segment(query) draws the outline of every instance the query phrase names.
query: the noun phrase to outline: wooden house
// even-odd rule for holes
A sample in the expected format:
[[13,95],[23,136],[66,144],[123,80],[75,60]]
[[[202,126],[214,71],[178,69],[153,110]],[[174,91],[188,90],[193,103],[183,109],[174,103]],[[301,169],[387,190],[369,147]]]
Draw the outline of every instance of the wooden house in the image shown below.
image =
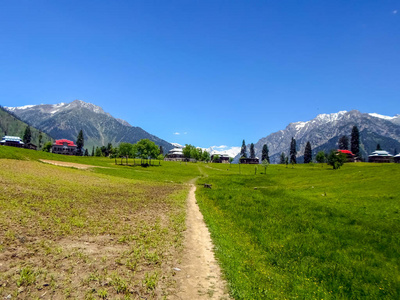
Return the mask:
[[355,155],[349,150],[345,150],[339,149],[336,151],[344,154],[345,154],[347,159],[347,162],[355,162]]
[[[225,154],[220,154],[214,153],[216,154],[211,155],[211,161],[217,163],[229,163],[230,156]],[[214,161],[214,158],[217,154],[219,157],[220,158],[216,161]]]
[[240,157],[240,163],[243,164],[259,164],[259,159],[258,157],[254,158],[246,158],[242,157],[241,159]]
[[183,149],[181,148],[176,148],[169,150],[168,154],[165,156],[164,160],[169,161],[182,161],[184,160]]
[[25,145],[20,137],[14,136],[4,136],[0,142],[1,145],[7,146],[11,146],[15,147],[24,148]]
[[369,162],[382,163],[388,163],[393,162],[393,157],[391,154],[384,150],[376,150],[370,155],[369,156]]
[[54,144],[52,146],[52,153],[58,154],[69,155],[75,155],[76,153],[77,146],[73,143],[75,142],[65,139],[59,139],[61,140],[56,140]]

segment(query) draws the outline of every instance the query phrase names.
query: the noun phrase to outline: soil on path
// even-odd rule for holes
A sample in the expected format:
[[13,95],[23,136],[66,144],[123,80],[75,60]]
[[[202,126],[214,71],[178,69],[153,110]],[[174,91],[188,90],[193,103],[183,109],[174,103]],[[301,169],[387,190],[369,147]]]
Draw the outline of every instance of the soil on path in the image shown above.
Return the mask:
[[77,163],[65,162],[52,160],[48,160],[40,159],[41,162],[51,164],[58,166],[71,167],[79,169],[87,169],[96,167],[101,168],[108,168],[106,167],[97,166],[81,164]]
[[181,270],[176,272],[176,276],[178,292],[172,299],[230,299],[226,286],[226,282],[221,277],[221,270],[214,256],[213,250],[213,246],[210,235],[196,201],[195,196],[196,187],[192,184],[189,192],[187,204],[187,219],[186,223],[187,229],[185,233],[185,246],[181,265],[177,267]]

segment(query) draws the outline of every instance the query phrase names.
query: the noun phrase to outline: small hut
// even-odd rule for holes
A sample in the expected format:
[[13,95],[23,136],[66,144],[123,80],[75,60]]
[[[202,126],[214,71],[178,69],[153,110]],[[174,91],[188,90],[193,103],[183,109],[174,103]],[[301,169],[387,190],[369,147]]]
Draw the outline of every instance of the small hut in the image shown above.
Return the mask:
[[58,154],[69,155],[75,155],[76,153],[77,145],[74,144],[74,142],[66,139],[59,139],[61,140],[56,140],[54,144],[52,146],[52,153]]
[[25,147],[25,145],[20,137],[14,136],[4,136],[0,142],[1,145],[8,146],[23,148]]

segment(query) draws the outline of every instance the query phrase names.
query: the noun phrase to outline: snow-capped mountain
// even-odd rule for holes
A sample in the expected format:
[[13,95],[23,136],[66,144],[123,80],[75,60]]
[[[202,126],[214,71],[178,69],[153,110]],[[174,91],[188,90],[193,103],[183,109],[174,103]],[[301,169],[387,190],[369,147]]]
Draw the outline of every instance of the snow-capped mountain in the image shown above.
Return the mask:
[[[373,151],[378,143],[385,149],[392,153],[395,148],[400,150],[400,114],[393,117],[380,115],[375,113],[362,113],[356,110],[349,112],[345,111],[329,114],[321,114],[309,121],[291,123],[283,130],[271,134],[266,137],[262,138],[255,144],[256,156],[261,157],[261,151],[264,144],[268,145],[270,158],[272,163],[278,163],[280,154],[283,152],[288,155],[292,136],[296,139],[297,144],[298,158],[304,154],[304,149],[308,140],[311,143],[314,156],[319,150],[327,151],[337,148],[337,143],[340,136],[346,135],[350,138],[352,128],[355,124],[360,132],[360,147],[362,156],[366,157]],[[238,157],[234,158],[237,162]]]
[[18,107],[6,107],[7,110],[12,112],[22,120],[43,131],[56,139],[66,138],[75,141],[78,134],[82,128],[85,140],[85,147],[90,149],[93,146],[105,146],[109,143],[116,144],[123,142],[135,143],[141,139],[147,138],[162,146],[167,151],[173,147],[171,144],[147,132],[139,127],[134,127],[124,120],[114,118],[99,106],[79,100],[76,100],[69,103],[29,105]]
[[229,147],[225,145],[220,145],[222,146],[212,146],[208,148],[201,148],[204,150],[208,151],[211,155],[216,154],[224,154],[229,156],[233,158],[239,154],[241,149],[241,147]]

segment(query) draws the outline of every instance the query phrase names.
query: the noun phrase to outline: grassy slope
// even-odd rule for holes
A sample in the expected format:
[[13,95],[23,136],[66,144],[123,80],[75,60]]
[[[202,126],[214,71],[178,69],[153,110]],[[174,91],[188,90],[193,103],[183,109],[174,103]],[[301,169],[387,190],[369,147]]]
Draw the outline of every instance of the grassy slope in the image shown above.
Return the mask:
[[[182,244],[185,215],[185,202],[188,188],[184,183],[199,171],[197,166],[177,166],[166,164],[161,167],[141,168],[137,167],[115,166],[112,160],[80,157],[71,157],[11,147],[0,147],[0,297],[10,294],[14,297],[32,299],[45,293],[50,297],[61,299],[70,297],[92,299],[108,298],[112,299],[159,298],[172,292],[174,284],[172,267],[176,266]],[[40,163],[36,159],[53,159],[105,166],[110,168],[83,170],[61,167]]]
[[[14,136],[18,136],[22,139],[26,128],[27,124],[23,122],[16,118],[0,107],[0,137],[3,137],[7,131],[7,135]],[[32,139],[32,143],[39,146],[39,130],[35,128],[31,127]],[[42,147],[47,141],[52,141],[51,137],[44,133],[42,133]]]
[[208,224],[216,247],[216,254],[220,261],[230,285],[231,292],[236,299],[317,298],[329,299],[380,298],[394,299],[400,297],[400,187],[397,183],[400,173],[400,165],[388,164],[347,164],[337,171],[317,166],[298,165],[294,169],[272,164],[266,174],[254,175],[254,166],[242,166],[242,176],[237,175],[238,165],[233,172],[220,165],[220,175],[213,175],[199,181],[213,184],[213,189],[200,189],[197,194],[198,202]]
[[[139,266],[143,270],[133,277],[128,268],[134,257],[120,253],[119,257],[107,258],[109,262],[122,265],[118,274],[102,269],[83,275],[95,281],[82,280],[81,289],[96,290],[95,297],[99,291],[99,282],[112,274],[126,281],[132,280],[137,284],[129,287],[136,288],[141,284],[143,295],[151,295],[151,291],[146,290],[146,277],[157,272],[167,279],[168,273],[146,261],[144,253],[162,253],[166,246],[160,242],[153,248],[146,248],[146,242],[158,235],[157,222],[140,216],[144,207],[148,207],[150,216],[156,215],[171,221],[161,229],[178,226],[163,238],[171,245],[179,245],[185,196],[187,189],[182,183],[200,175],[199,183],[212,183],[213,189],[198,189],[197,197],[216,246],[216,252],[229,283],[231,292],[236,299],[313,298],[336,299],[363,298],[398,298],[400,294],[400,225],[399,186],[395,184],[399,174],[399,165],[387,164],[347,164],[340,170],[334,171],[327,167],[298,165],[293,169],[271,164],[266,173],[254,175],[254,166],[241,166],[241,176],[238,165],[204,164],[182,164],[162,161],[162,166],[146,168],[114,165],[114,160],[103,158],[71,157],[0,146],[0,157],[32,161],[21,164],[34,170],[62,169],[66,171],[64,179],[56,180],[49,174],[36,185],[29,182],[37,177],[32,173],[12,170],[15,160],[2,160],[4,172],[0,176],[0,186],[9,190],[8,180],[14,180],[15,195],[6,199],[3,192],[3,205],[13,199],[18,199],[0,217],[7,241],[13,246],[18,245],[19,232],[10,232],[11,225],[17,223],[21,208],[32,207],[24,220],[34,224],[31,231],[42,223],[57,230],[49,236],[40,237],[33,247],[39,256],[48,251],[37,246],[55,243],[63,236],[79,240],[86,235],[96,235],[108,229],[115,238],[110,245],[115,248],[121,243],[129,248],[138,243],[131,236],[150,236],[139,240],[144,246]],[[46,203],[54,203],[43,215],[59,214],[58,218],[65,217],[67,225],[59,225],[53,220],[45,220],[34,210],[31,218],[33,204],[48,194],[47,190],[68,191],[75,195],[81,195],[78,187],[85,188],[85,203],[76,203],[75,210],[70,211],[52,198]],[[131,216],[138,216],[138,224],[147,224],[146,229],[135,226],[129,231],[116,221],[118,214],[125,215],[126,205],[117,205],[113,214],[107,214],[116,205],[106,200],[110,197],[120,202],[129,194],[130,189],[136,189],[139,194],[130,194],[135,203]],[[84,171],[48,166],[34,162],[38,159],[53,159],[108,167]],[[117,281],[112,279],[104,289],[111,295],[116,296]],[[104,221],[96,223],[90,212],[93,207],[101,211]],[[91,192],[92,188],[109,196],[97,199],[105,206],[100,209],[94,201],[97,194]],[[167,197],[161,209],[152,195],[158,195],[159,191]],[[17,271],[28,265],[20,263],[13,267],[15,283],[20,278]],[[172,266],[164,256],[157,260],[163,266]],[[91,222],[92,233],[85,227],[79,227],[82,222]],[[67,249],[60,252],[75,257],[80,254]],[[170,203],[174,199],[172,207],[164,213],[165,203]],[[82,173],[91,178],[88,186],[82,178]],[[109,182],[104,189],[94,182]],[[13,223],[6,219],[10,214],[15,217]],[[158,286],[165,286],[168,280],[164,279]],[[81,219],[73,214],[81,211]],[[73,233],[65,231],[69,224]],[[264,170],[258,166],[258,173]],[[35,223],[36,218],[43,220]]]

